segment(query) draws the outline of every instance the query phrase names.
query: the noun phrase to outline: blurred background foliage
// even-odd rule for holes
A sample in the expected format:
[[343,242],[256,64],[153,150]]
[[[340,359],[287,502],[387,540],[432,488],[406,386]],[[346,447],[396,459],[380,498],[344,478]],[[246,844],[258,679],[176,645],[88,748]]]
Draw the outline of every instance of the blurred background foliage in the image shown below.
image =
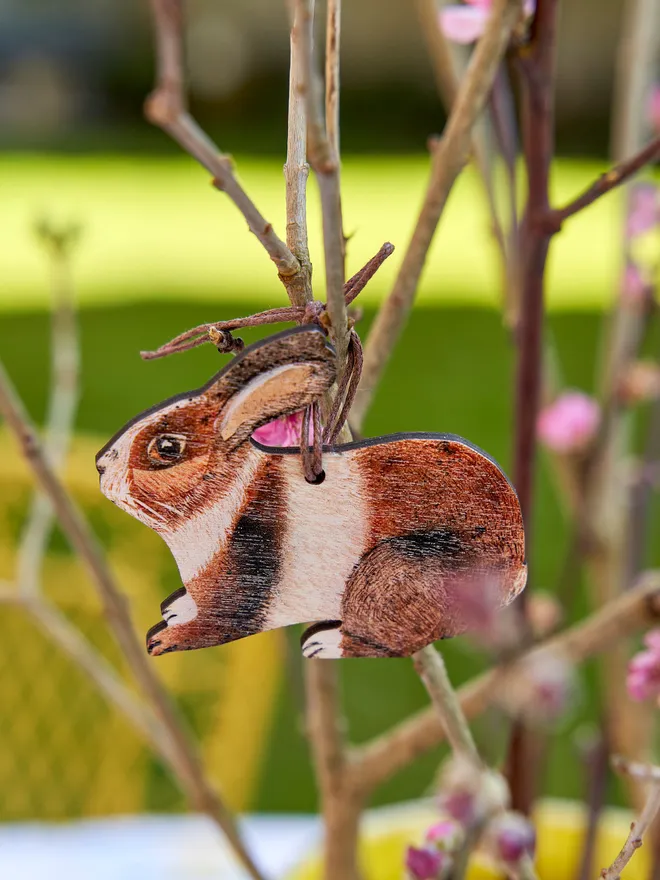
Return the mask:
[[[283,304],[284,294],[271,265],[231,204],[211,188],[203,173],[160,133],[141,121],[141,103],[152,81],[151,36],[146,3],[0,0],[0,138],[2,174],[0,221],[0,354],[35,420],[44,420],[49,374],[48,286],[46,266],[31,230],[42,215],[76,219],[85,229],[73,265],[81,311],[83,379],[80,417],[67,480],[91,518],[130,597],[136,625],[142,632],[158,618],[158,603],[179,583],[174,563],[155,535],[115,509],[98,492],[92,453],[127,419],[166,396],[204,383],[225,361],[210,348],[146,365],[137,355],[192,325]],[[512,440],[512,346],[497,309],[501,278],[478,182],[468,171],[453,194],[422,281],[420,299],[367,420],[366,434],[419,430],[457,432],[486,449],[509,469]],[[0,819],[49,818],[120,812],[181,809],[184,803],[158,763],[72,666],[52,648],[18,610],[7,610],[0,645]],[[365,336],[377,303],[387,294],[412,227],[427,175],[426,140],[444,121],[412,5],[405,0],[353,0],[344,12],[342,134],[349,273],[363,264],[388,239],[399,248],[363,296],[364,315],[358,327]],[[284,632],[204,651],[154,660],[200,737],[212,774],[239,809],[313,810],[315,795],[301,720],[299,687],[288,659]],[[285,5],[264,0],[191,0],[189,43],[193,109],[224,150],[233,152],[248,191],[279,231],[283,229],[288,38]],[[559,199],[575,192],[606,164],[611,86],[620,9],[617,0],[564,3],[559,64],[559,146],[562,156],[552,182]],[[591,391],[605,304],[612,300],[620,271],[620,201],[615,194],[574,220],[553,245],[550,279],[551,325],[570,385]],[[428,702],[408,661],[343,661],[341,668],[351,735],[359,743]],[[567,562],[568,536],[547,472],[542,465],[533,535],[533,587],[568,590],[576,618],[587,606],[580,584]],[[120,662],[87,579],[59,534],[54,534],[45,571],[47,590],[69,617],[114,661]],[[588,666],[577,706],[563,736],[555,738],[544,768],[547,794],[581,796],[585,785],[582,749],[596,710],[596,677]],[[11,577],[15,544],[28,500],[29,482],[11,442],[2,434],[6,454],[0,467],[0,578]],[[432,784],[438,752],[418,762],[378,792],[378,803],[420,795]],[[451,674],[459,683],[483,667],[485,659],[467,639],[446,646]],[[476,725],[484,755],[495,762],[501,755],[503,726],[492,713]],[[323,296],[318,204],[310,183],[310,218],[317,296]]]

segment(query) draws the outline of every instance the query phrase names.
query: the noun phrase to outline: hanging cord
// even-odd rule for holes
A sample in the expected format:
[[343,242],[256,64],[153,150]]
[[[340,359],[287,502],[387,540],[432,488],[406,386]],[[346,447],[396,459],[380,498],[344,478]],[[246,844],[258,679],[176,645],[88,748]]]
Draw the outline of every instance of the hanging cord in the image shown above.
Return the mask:
[[[327,332],[329,326],[325,303],[313,301],[304,306],[291,306],[272,309],[245,317],[199,325],[177,336],[154,351],[141,351],[141,357],[146,360],[161,358],[176,353],[184,352],[209,342],[215,345],[220,353],[240,352],[244,346],[243,340],[233,336],[232,331],[243,328],[260,326],[283,322],[312,323],[317,325]],[[394,252],[394,246],[386,242],[373,258],[344,284],[344,295],[347,306],[351,304],[383,263]]]
[[[308,483],[318,484],[322,482],[325,476],[322,466],[322,444],[323,440],[320,407],[316,401],[304,409],[301,431],[300,449],[304,475]],[[313,431],[313,435],[310,439],[310,426]]]
[[340,382],[326,426],[323,437],[324,444],[329,445],[335,444],[346,421],[357,392],[363,365],[363,352],[361,342],[355,330],[351,330],[346,368]]

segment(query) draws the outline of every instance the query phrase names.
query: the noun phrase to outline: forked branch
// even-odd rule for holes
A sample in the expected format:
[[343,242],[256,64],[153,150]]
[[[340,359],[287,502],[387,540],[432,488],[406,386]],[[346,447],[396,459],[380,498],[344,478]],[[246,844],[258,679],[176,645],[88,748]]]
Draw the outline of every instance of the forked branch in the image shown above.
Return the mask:
[[301,264],[284,242],[278,237],[271,224],[264,218],[241,185],[235,175],[231,158],[221,153],[188,112],[185,89],[183,46],[183,0],[150,0],[156,29],[157,75],[156,88],[146,101],[145,114],[150,121],[165,131],[212,175],[214,186],[227,194],[244,216],[250,230],[259,240],[276,266],[279,276],[286,288],[293,303],[304,302],[305,283],[297,277],[301,271]]

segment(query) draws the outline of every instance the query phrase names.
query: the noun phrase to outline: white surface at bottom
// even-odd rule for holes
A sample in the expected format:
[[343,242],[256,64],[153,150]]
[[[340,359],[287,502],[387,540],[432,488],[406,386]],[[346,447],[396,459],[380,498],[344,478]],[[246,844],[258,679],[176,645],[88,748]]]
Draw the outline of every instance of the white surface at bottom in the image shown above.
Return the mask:
[[[0,826],[0,880],[144,880],[244,880],[248,875],[240,869],[214,825],[203,816],[128,816],[64,823],[8,823]],[[245,816],[240,822],[246,843],[268,880],[284,877],[318,839],[320,821],[312,815]]]

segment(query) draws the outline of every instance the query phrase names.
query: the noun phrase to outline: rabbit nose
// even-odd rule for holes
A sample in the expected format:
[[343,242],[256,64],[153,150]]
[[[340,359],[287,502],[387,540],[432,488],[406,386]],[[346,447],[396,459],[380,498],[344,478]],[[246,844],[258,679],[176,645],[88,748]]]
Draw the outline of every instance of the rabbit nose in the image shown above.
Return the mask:
[[96,464],[96,468],[99,474],[99,475],[103,475],[106,469],[106,466],[97,461]]

